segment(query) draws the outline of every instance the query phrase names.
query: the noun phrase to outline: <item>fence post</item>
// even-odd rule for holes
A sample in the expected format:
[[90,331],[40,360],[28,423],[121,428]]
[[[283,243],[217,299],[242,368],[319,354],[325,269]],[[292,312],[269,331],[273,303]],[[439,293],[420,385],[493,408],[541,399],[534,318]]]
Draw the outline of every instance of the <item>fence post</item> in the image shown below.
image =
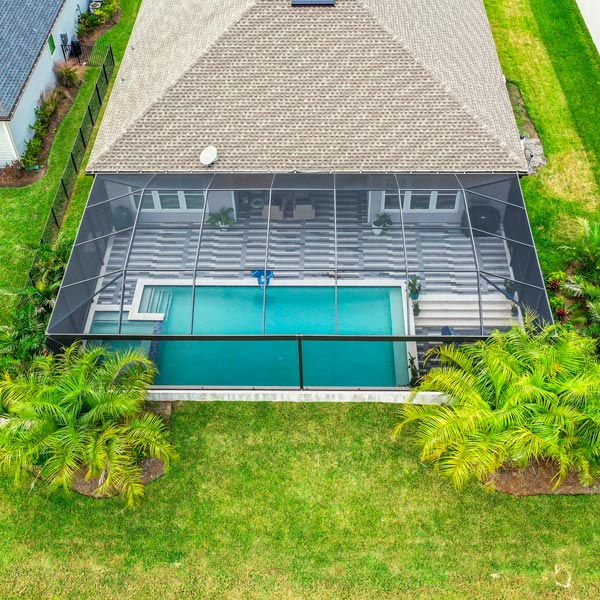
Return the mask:
[[84,137],[83,132],[81,127],[80,126],[79,132],[81,140],[83,144],[84,150],[87,146],[87,144]]
[[63,178],[61,176],[61,178],[60,182],[64,192],[67,197],[67,199],[69,195]]
[[297,340],[298,350],[298,356],[299,378],[299,386],[302,391],[304,388],[303,361],[302,344],[302,338],[298,336]]
[[95,122],[90,108],[90,104],[88,102],[87,111],[91,121],[93,127],[95,124]]
[[75,169],[75,175],[77,175],[78,170],[79,170],[75,159],[73,155],[73,153],[71,150],[70,156],[72,163]]
[[102,104],[102,97],[100,95],[99,89],[97,84],[95,85],[95,89],[100,105]]
[[56,214],[54,210],[54,207],[51,207],[51,213],[52,215],[57,228],[60,228],[60,225],[57,218]]
[[109,79],[106,72],[105,61],[104,61],[102,65],[102,69],[107,86],[109,82]]

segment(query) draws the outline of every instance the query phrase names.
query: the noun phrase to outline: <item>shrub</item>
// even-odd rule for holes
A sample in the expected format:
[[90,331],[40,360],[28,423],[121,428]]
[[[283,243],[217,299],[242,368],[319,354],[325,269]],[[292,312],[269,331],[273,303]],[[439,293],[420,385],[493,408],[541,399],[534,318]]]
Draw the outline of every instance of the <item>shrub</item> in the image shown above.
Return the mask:
[[24,169],[33,168],[37,163],[38,156],[41,151],[42,145],[42,140],[38,137],[35,136],[27,142],[26,149],[21,158],[20,161]]
[[114,15],[119,7],[119,0],[104,0],[100,9],[95,10],[95,15],[97,16],[101,23],[106,23],[111,20]]
[[37,251],[32,274],[36,284],[26,286],[14,294],[19,300],[11,326],[0,327],[0,371],[14,371],[27,367],[35,356],[46,351],[45,329],[62,279],[72,244],[72,238],[60,236],[53,244],[42,244]]
[[55,73],[57,77],[58,82],[66,88],[70,88],[76,86],[78,79],[78,74],[77,69],[73,66],[64,62],[56,65],[55,69]]
[[565,301],[564,297],[560,296],[555,296],[549,299],[552,310],[555,311],[559,309],[565,309],[566,307]]
[[77,36],[81,37],[91,32],[94,28],[98,26],[101,22],[99,18],[96,14],[88,13],[82,13],[79,17],[78,21],[77,30]]
[[39,155],[41,151],[43,139],[48,135],[51,119],[58,109],[60,102],[65,97],[56,91],[51,94],[41,97],[39,104],[35,111],[36,118],[34,123],[29,126],[34,132],[34,136],[28,141],[25,151],[20,160],[23,168],[32,168],[37,164]]
[[579,227],[579,235],[576,236],[570,245],[561,246],[561,249],[567,252],[568,259],[576,263],[578,271],[588,275],[597,277],[600,276],[600,222],[591,222],[584,218],[578,218],[577,223]]
[[10,178],[19,179],[23,176],[23,166],[20,160],[16,160],[4,166],[3,169],[0,169],[0,174],[3,173],[6,177]]
[[0,434],[0,472],[14,476],[17,482],[33,475],[46,481],[51,489],[72,487],[78,477],[99,479],[98,493],[104,495],[123,494],[130,508],[136,506],[144,494],[141,463],[144,458],[153,457],[163,460],[166,468],[177,455],[168,438],[168,433],[160,416],[143,410],[148,388],[157,373],[151,361],[140,351],[112,353],[102,347],[84,348],[76,343],[60,354],[37,357],[30,368],[14,377],[4,376],[0,381],[0,399],[6,408]]
[[589,485],[600,473],[600,367],[596,355],[596,341],[558,324],[546,326],[541,332],[535,328],[533,315],[527,314],[523,328],[515,327],[507,332],[496,331],[486,340],[467,346],[446,345],[433,350],[429,355],[440,358],[442,365],[425,375],[415,391],[439,391],[448,398],[444,405],[418,405],[410,403],[401,407],[403,419],[397,428],[397,433],[409,422],[416,422],[416,441],[422,447],[421,458],[432,464],[459,489],[472,477],[485,482],[490,474],[506,463],[522,468],[532,462],[546,460],[555,462],[558,467],[557,487],[571,470],[578,471],[582,484]]
[[566,280],[566,273],[562,271],[558,271],[549,274],[546,279],[547,287],[551,292],[558,293],[561,289]]

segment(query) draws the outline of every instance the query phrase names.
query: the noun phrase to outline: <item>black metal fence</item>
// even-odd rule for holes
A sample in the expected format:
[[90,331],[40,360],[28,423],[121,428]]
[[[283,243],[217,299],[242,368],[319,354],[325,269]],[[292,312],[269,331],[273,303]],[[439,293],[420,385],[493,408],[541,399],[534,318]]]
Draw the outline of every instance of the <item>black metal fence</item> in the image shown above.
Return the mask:
[[62,49],[63,57],[67,60],[72,59],[77,61],[80,65],[93,66],[102,66],[108,53],[112,52],[111,45],[84,45],[77,41],[74,41],[70,44],[66,45],[62,45]]
[[[64,170],[40,240],[40,244],[51,244],[56,238],[62,224],[67,207],[74,190],[77,177],[80,168],[96,122],[115,66],[114,55],[110,46],[103,46],[103,59],[100,65],[100,71],[82,121],[71,150],[68,161]],[[36,252],[28,276],[28,282],[34,285],[40,273],[37,268],[38,256]],[[95,55],[100,57],[100,52]]]

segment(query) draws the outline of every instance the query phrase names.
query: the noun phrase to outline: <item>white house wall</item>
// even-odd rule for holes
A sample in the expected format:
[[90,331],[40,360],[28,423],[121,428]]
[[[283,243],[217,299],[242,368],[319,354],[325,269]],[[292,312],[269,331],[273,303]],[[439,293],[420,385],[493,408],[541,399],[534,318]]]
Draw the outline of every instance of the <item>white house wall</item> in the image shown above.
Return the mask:
[[18,158],[14,145],[12,141],[7,122],[0,121],[0,165],[11,163]]
[[[80,11],[86,12],[89,0],[66,0],[51,31],[55,44],[55,52],[51,54],[47,40],[18,102],[17,107],[9,124],[13,139],[19,155],[24,152],[27,141],[32,137],[33,133],[29,126],[35,119],[35,109],[38,104],[41,95],[55,86],[56,80],[54,72],[54,65],[64,60],[62,51],[60,33],[67,33],[69,40],[75,35],[77,19]],[[0,155],[0,166],[3,159]]]
[[590,34],[599,52],[600,52],[600,2],[597,0],[577,0],[577,3],[584,19]]

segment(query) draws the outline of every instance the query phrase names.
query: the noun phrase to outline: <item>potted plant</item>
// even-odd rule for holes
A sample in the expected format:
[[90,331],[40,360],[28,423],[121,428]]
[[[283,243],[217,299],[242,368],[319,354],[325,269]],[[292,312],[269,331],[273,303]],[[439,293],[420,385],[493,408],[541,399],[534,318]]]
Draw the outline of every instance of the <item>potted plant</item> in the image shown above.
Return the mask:
[[226,231],[230,228],[231,225],[235,224],[235,219],[230,215],[233,211],[232,207],[222,207],[219,211],[210,213],[210,214],[207,220],[207,225],[212,225],[219,226],[221,230]]
[[409,277],[408,282],[408,290],[410,299],[415,301],[418,300],[421,289],[421,285],[418,276],[413,274]]
[[511,309],[511,316],[513,317],[517,317],[518,315],[518,307],[516,304],[512,304]]
[[416,317],[420,314],[420,307],[418,301],[413,301],[412,304],[413,315]]
[[516,291],[516,283],[511,280],[506,280],[505,283],[505,289],[507,294],[510,298],[514,298]]
[[388,229],[392,224],[391,218],[388,214],[384,213],[376,214],[376,218],[373,220],[372,225],[374,235],[380,235]]
[[420,373],[416,363],[416,357],[409,353],[409,368],[410,378],[409,387],[415,387],[418,383],[420,379]]

